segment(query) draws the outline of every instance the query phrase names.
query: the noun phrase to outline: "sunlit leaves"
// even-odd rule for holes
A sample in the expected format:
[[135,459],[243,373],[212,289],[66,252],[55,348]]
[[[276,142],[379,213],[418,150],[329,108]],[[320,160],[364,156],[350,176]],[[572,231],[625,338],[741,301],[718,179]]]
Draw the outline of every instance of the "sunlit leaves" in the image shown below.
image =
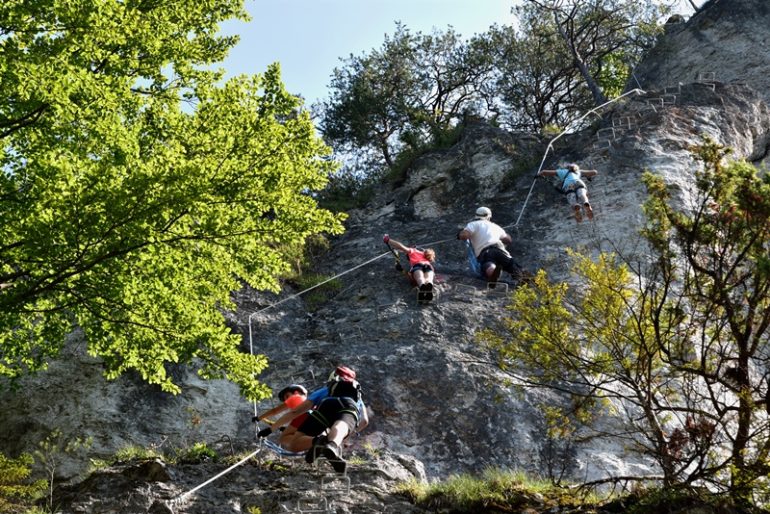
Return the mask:
[[216,35],[219,21],[244,14],[240,0],[100,2],[60,1],[50,3],[4,2],[0,9],[0,67],[0,89],[7,100],[0,108],[1,175],[0,180],[0,324],[0,374],[12,377],[41,367],[57,352],[65,334],[80,325],[88,339],[90,352],[104,360],[109,378],[130,370],[170,391],[177,390],[166,370],[167,363],[201,362],[206,376],[228,376],[253,398],[267,392],[253,377],[265,367],[264,357],[243,355],[238,349],[240,339],[225,328],[221,310],[234,308],[229,294],[246,282],[255,288],[277,290],[277,277],[288,269],[285,254],[312,234],[341,231],[340,217],[319,209],[309,192],[323,187],[334,166],[297,98],[284,91],[277,64],[256,77],[236,77],[222,84],[210,66],[221,59],[234,40]]
[[[766,486],[770,433],[768,422],[768,344],[770,340],[770,181],[747,162],[728,161],[729,150],[707,138],[692,151],[697,165],[692,188],[683,191],[668,187],[661,177],[649,172],[642,178],[650,194],[643,208],[647,221],[640,231],[649,245],[649,256],[639,260],[623,260],[615,254],[584,255],[572,253],[570,285],[548,282],[543,272],[514,292],[505,332],[485,332],[480,337],[497,351],[503,367],[525,385],[545,387],[592,400],[620,421],[624,433],[602,434],[622,438],[631,435],[638,450],[656,460],[667,483],[704,480],[746,502]],[[580,409],[570,413],[576,420]]]

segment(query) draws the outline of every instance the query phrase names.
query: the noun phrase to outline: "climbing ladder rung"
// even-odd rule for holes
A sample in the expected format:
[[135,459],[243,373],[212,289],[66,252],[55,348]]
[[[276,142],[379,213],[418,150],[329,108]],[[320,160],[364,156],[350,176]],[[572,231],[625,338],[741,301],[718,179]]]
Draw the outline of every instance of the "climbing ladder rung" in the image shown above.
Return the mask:
[[346,494],[350,494],[351,482],[350,478],[347,474],[347,468],[343,474],[339,474],[329,475],[322,477],[320,485],[321,490],[330,492],[335,491],[343,492]]
[[664,89],[664,94],[680,94],[681,92],[681,84],[677,84],[679,85],[666,87]]
[[601,140],[610,139],[614,138],[615,136],[615,131],[613,127],[608,127],[600,129],[597,132],[597,138]]
[[662,107],[664,104],[663,98],[652,98],[647,100],[647,104],[652,107]]
[[509,289],[509,284],[504,282],[488,282],[486,292],[489,293],[499,293],[504,294],[508,293]]
[[329,508],[328,501],[324,496],[319,499],[299,499],[297,502],[297,509],[295,512],[298,514],[312,514],[327,513],[331,512]]
[[455,289],[459,292],[463,292],[467,294],[475,296],[478,292],[478,290],[475,286],[464,284],[455,284]]

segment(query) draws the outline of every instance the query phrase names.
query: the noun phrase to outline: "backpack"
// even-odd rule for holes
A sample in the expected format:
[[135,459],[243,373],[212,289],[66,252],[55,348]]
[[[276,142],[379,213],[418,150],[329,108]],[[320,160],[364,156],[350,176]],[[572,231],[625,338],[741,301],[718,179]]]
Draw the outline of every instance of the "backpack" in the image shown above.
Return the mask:
[[345,397],[353,399],[356,402],[360,401],[362,396],[361,385],[356,380],[352,379],[352,380],[340,377],[338,377],[338,380],[331,381],[327,385],[329,393],[329,397]]

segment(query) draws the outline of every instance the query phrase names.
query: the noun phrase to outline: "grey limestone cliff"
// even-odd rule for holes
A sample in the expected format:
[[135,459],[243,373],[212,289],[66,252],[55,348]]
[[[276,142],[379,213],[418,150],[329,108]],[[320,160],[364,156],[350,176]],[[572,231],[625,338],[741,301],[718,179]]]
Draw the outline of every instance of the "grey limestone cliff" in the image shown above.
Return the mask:
[[[316,271],[336,276],[341,285],[323,304],[310,306],[291,289],[276,296],[245,290],[235,293],[239,311],[227,314],[233,327],[244,335],[244,348],[268,355],[272,365],[261,379],[276,389],[291,381],[320,386],[332,366],[342,362],[358,370],[373,422],[346,450],[354,458],[349,475],[356,496],[334,497],[337,512],[418,512],[390,491],[394,483],[409,477],[435,479],[451,473],[474,472],[493,466],[543,473],[553,457],[545,442],[540,403],[559,400],[543,392],[516,393],[474,336],[479,329],[497,325],[507,303],[504,289],[490,290],[467,270],[464,246],[453,238],[479,204],[492,208],[493,218],[513,235],[512,254],[530,272],[542,267],[553,277],[568,279],[566,248],[600,251],[644,252],[637,235],[645,192],[639,179],[645,169],[659,174],[678,189],[680,201],[686,204],[695,167],[688,150],[705,134],[735,149],[735,156],[764,167],[770,147],[767,70],[770,64],[763,35],[770,20],[770,6],[761,0],[713,0],[686,24],[670,29],[635,75],[643,91],[603,110],[601,120],[560,140],[546,158],[547,167],[571,160],[600,172],[588,185],[596,214],[594,223],[574,223],[562,198],[546,180],[532,181],[548,142],[531,135],[510,133],[484,124],[469,125],[454,147],[424,155],[413,164],[401,184],[384,186],[367,207],[350,213],[345,234],[334,240],[330,251]],[[49,373],[23,381],[24,394],[2,392],[0,450],[13,454],[32,447],[54,426],[66,437],[93,437],[89,456],[106,456],[129,444],[173,447],[203,440],[225,452],[254,448],[253,408],[225,381],[200,382],[189,370],[175,370],[184,392],[172,398],[128,376],[110,384],[101,380],[99,363],[84,356],[75,335],[68,359],[53,364]],[[244,466],[199,492],[175,512],[239,512],[249,505],[262,506],[262,512],[281,512],[299,505],[307,491],[315,491],[323,480],[301,464],[285,463],[287,472]],[[224,467],[174,466],[163,480],[133,480],[125,469],[95,475],[62,491],[63,512],[144,511],[199,484]],[[652,464],[611,442],[591,440],[558,456],[570,478],[588,480],[614,473],[654,473]],[[385,232],[411,245],[432,245],[438,253],[438,297],[430,306],[418,306],[414,290],[396,269],[381,240]],[[60,464],[62,478],[79,476],[84,470],[84,455],[76,455]]]

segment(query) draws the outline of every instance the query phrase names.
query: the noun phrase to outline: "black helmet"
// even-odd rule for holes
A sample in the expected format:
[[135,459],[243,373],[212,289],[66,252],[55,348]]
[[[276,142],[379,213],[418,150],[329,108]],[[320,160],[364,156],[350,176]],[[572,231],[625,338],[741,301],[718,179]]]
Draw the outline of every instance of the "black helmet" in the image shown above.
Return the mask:
[[307,394],[307,390],[304,386],[297,384],[292,384],[286,387],[285,387],[278,392],[277,397],[279,400],[284,401],[284,396],[288,394],[297,392],[302,394],[306,396]]

